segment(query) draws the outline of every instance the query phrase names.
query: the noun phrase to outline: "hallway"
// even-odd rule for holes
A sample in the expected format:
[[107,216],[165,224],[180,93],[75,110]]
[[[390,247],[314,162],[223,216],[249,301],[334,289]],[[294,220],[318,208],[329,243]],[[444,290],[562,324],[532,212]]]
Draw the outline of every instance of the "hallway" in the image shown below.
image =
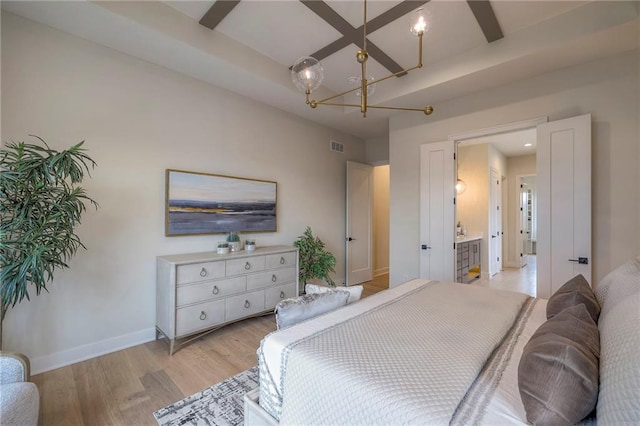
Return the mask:
[[488,278],[482,277],[471,284],[498,289],[525,293],[535,297],[536,295],[536,282],[537,260],[535,255],[528,255],[528,261],[527,265],[521,268],[506,268],[492,277]]

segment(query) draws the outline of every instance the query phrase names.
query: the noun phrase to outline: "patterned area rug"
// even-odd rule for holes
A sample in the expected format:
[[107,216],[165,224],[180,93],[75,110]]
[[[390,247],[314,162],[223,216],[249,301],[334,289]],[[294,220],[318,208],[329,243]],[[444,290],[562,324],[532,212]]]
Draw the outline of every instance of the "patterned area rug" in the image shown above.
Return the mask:
[[169,425],[173,426],[184,425],[242,425],[244,420],[243,397],[250,390],[257,388],[259,384],[258,367],[253,367],[191,396],[161,409],[153,413],[155,418],[159,425]]

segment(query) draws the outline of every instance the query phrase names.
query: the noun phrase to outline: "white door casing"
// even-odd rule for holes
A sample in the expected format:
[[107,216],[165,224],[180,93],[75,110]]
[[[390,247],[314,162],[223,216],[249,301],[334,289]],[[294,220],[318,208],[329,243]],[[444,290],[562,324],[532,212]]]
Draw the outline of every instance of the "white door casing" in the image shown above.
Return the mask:
[[537,297],[548,298],[569,279],[581,273],[591,284],[591,114],[579,116],[537,125],[537,218],[538,222],[537,241],[538,264],[537,279]]
[[488,257],[489,275],[492,276],[501,271],[501,259],[502,255],[501,244],[502,237],[501,230],[501,219],[502,213],[500,210],[501,191],[500,184],[501,177],[499,172],[491,166],[490,171],[490,191],[489,214],[489,233],[490,233],[488,245],[489,250]]
[[519,216],[518,227],[516,237],[516,258],[519,259],[519,266],[522,267],[527,265],[528,250],[527,249],[527,210],[528,196],[522,176],[518,176],[517,183],[518,181],[519,199],[519,207],[518,218]]
[[373,220],[373,167],[365,164],[347,161],[346,198],[346,246],[345,250],[346,256],[346,285],[353,285],[372,280],[373,275],[373,266],[372,262],[373,254],[372,236]]
[[420,277],[434,280],[455,281],[454,259],[455,255],[454,243],[455,239],[455,212],[454,208],[455,192],[455,178],[454,141],[447,141],[421,145],[420,195]]

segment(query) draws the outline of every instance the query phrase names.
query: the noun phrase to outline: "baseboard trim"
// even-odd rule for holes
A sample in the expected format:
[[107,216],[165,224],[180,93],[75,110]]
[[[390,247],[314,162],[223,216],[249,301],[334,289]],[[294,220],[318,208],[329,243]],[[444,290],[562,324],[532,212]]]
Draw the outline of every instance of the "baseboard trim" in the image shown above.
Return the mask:
[[376,277],[382,275],[388,274],[389,272],[389,267],[383,267],[385,268],[380,268],[375,270],[374,272],[374,276]]
[[48,355],[33,358],[30,360],[31,366],[31,374],[33,375],[59,368],[99,356],[155,340],[155,328],[149,328],[124,335],[69,349]]

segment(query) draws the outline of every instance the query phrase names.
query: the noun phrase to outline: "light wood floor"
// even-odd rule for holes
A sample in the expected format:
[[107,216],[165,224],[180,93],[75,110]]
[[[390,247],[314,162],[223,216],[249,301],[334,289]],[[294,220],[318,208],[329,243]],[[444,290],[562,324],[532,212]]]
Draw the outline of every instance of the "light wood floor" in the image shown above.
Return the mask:
[[[37,385],[40,393],[39,425],[157,425],[152,413],[158,409],[184,398],[251,367],[256,365],[256,351],[262,338],[276,328],[274,316],[270,315],[246,320],[224,327],[185,346],[169,358],[167,342],[160,340],[147,343],[33,376],[31,380]],[[363,298],[388,287],[389,275],[382,275],[364,284]]]
[[527,255],[527,265],[521,268],[506,268],[490,278],[483,277],[472,283],[472,285],[476,285],[504,290],[514,291],[528,294],[535,297],[536,295],[536,288],[537,260],[535,255]]

